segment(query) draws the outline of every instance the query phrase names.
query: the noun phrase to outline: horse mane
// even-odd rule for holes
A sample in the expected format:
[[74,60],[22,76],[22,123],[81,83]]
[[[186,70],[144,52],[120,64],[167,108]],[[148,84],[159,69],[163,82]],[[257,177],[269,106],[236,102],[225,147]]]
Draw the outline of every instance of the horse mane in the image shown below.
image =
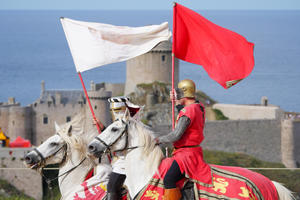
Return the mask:
[[[86,135],[84,135],[90,132],[90,131],[85,129],[88,129],[85,114],[81,113],[75,116],[71,121],[66,123],[67,124],[62,125],[62,127],[59,131],[59,135],[61,136],[71,150],[73,148],[77,150],[80,154],[81,159],[82,159],[87,156],[87,147],[86,149],[87,143],[95,136],[90,136],[90,134]],[[70,133],[69,134],[70,127],[71,129]]]
[[147,169],[148,170],[153,172],[157,170],[161,162],[161,161],[164,157],[163,153],[161,149],[156,143],[153,137],[154,133],[154,131],[149,127],[144,124],[140,121],[132,119],[130,119],[129,122],[129,129],[131,128],[136,129],[138,137],[139,144],[138,145],[143,147],[142,150],[142,155],[141,155],[143,159],[146,159],[146,163]]

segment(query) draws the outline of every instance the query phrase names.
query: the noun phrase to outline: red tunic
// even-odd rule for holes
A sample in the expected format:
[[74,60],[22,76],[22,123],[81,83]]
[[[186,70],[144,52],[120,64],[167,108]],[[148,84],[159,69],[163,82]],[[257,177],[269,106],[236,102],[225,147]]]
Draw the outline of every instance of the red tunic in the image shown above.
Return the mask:
[[[199,145],[200,145],[204,138],[203,131],[205,120],[204,115],[205,117],[205,111],[203,106],[199,103],[195,103],[185,107],[180,111],[178,115],[177,120],[182,116],[186,116],[190,119],[190,123],[186,130],[182,136],[179,140],[173,143],[173,146],[177,149],[173,153],[173,157],[177,162],[180,168],[181,172],[186,174],[188,177],[208,186],[212,186],[212,179],[211,170],[209,166],[203,159],[203,154],[202,149]],[[197,147],[190,147],[192,146],[199,146]]]

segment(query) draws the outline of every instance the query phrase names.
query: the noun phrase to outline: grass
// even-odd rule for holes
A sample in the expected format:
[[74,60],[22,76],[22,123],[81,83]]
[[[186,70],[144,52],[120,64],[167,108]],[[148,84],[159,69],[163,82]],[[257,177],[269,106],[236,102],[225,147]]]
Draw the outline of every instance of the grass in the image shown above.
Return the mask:
[[0,191],[1,189],[0,196],[0,200],[33,200],[35,199],[31,198],[19,191],[13,186],[6,181],[0,179]]
[[[300,193],[300,170],[284,170],[284,165],[280,163],[275,163],[262,161],[255,158],[251,156],[241,153],[232,153],[222,152],[218,151],[204,150],[204,158],[207,163],[219,165],[233,166],[237,166],[247,168],[283,168],[283,170],[253,170],[265,176],[274,181],[284,184],[285,187],[298,194]],[[32,200],[32,198],[28,197],[8,183],[4,180],[0,180],[0,190],[3,189],[6,193],[4,196],[0,191],[0,200]],[[57,185],[53,185],[53,191],[47,191],[43,199],[46,200],[60,200],[60,195],[59,190]]]
[[233,166],[237,166],[247,168],[284,168],[281,170],[276,169],[272,170],[268,170],[262,169],[253,170],[265,176],[274,181],[281,183],[286,187],[295,193],[300,194],[300,170],[286,170],[284,165],[280,163],[275,163],[263,161],[257,159],[251,156],[241,153],[229,153],[217,151],[212,151],[204,150],[204,158],[207,163],[219,165]]

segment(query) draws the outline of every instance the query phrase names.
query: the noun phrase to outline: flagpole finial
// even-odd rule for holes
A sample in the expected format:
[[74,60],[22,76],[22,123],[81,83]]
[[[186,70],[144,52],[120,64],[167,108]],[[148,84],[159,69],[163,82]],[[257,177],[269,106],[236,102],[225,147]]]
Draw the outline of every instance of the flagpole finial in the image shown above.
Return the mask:
[[176,2],[174,1],[173,3],[173,7],[176,6]]
[[64,19],[64,17],[60,17],[60,19]]

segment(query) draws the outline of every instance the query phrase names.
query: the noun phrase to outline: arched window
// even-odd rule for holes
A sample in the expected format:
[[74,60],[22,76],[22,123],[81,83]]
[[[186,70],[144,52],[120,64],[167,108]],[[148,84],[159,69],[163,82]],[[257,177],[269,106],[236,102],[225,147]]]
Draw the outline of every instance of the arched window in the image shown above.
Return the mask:
[[44,114],[43,117],[43,124],[48,124],[48,118],[46,114]]
[[163,56],[161,58],[164,63],[165,60],[165,55],[161,55]]

